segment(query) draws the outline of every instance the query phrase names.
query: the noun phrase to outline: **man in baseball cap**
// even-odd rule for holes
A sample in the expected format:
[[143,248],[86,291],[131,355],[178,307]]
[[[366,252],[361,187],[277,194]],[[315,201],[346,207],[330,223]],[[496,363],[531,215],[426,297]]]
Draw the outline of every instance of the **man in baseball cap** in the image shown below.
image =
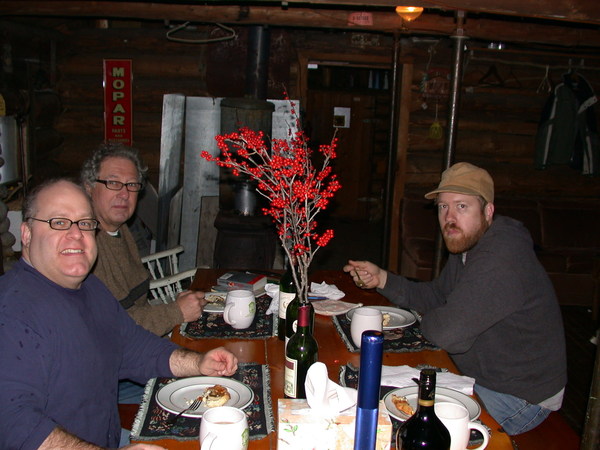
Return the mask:
[[510,218],[494,214],[494,182],[486,170],[461,161],[444,171],[438,187],[424,196],[436,202],[441,232],[450,255],[438,278],[428,282],[415,282],[387,271],[368,261],[349,261],[344,268],[364,289],[375,288],[393,303],[422,313],[421,331],[426,338],[448,352],[461,372],[475,379],[474,389],[490,413],[510,436],[523,433],[539,425],[553,411],[561,407],[566,381],[566,354],[561,314],[551,281],[534,253],[531,235],[522,223]]

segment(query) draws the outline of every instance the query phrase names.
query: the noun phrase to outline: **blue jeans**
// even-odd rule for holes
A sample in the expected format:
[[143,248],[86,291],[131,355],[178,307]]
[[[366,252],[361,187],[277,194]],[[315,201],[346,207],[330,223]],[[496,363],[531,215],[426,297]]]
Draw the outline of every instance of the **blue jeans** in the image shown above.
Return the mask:
[[527,401],[514,396],[493,391],[479,385],[475,384],[474,389],[484,404],[487,411],[502,427],[508,435],[517,435],[533,429],[545,420],[552,410],[537,405],[531,404]]

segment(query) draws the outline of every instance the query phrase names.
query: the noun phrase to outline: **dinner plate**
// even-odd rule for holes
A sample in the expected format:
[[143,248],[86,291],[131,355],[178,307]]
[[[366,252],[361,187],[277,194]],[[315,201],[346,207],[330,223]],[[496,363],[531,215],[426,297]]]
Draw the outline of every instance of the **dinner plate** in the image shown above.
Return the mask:
[[[460,392],[448,388],[436,387],[435,402],[449,402],[462,405],[468,410],[471,421],[477,419],[481,412],[481,407],[474,399]],[[417,410],[418,396],[418,386],[412,386],[410,387],[398,388],[391,391],[384,396],[383,401],[390,415],[401,421],[407,420],[410,416],[398,410],[392,402],[392,395],[403,396],[414,410]]]
[[[395,307],[379,306],[369,306],[367,307],[379,310],[383,313],[387,313],[390,317],[390,321],[387,325],[383,327],[383,330],[389,330],[406,327],[411,325],[416,322],[416,318],[414,314],[407,310],[401,309]],[[354,309],[349,311],[346,315],[350,321],[355,311]]]
[[218,299],[221,301],[210,301],[204,306],[203,311],[209,313],[220,314],[224,312],[226,293],[207,292],[205,295],[205,299],[209,300],[210,299]]
[[[160,388],[156,394],[157,403],[163,408],[171,413],[178,414],[186,409],[196,398],[204,393],[206,389],[217,384],[224,386],[228,391],[231,397],[225,405],[243,409],[252,402],[254,395],[253,391],[246,385],[236,380],[223,377],[189,377],[174,381]],[[186,412],[182,414],[183,416],[197,418],[201,417],[208,408],[201,406],[198,410]]]

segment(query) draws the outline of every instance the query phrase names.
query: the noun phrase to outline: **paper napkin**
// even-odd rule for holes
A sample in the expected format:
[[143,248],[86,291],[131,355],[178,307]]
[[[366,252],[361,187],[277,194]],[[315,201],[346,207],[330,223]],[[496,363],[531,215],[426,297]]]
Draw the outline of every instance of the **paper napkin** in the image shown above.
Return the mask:
[[327,283],[323,282],[319,284],[312,282],[310,288],[309,296],[313,295],[326,297],[333,300],[338,300],[344,297],[345,293],[337,288],[337,286],[333,285],[328,285]]
[[271,283],[267,283],[265,286],[265,291],[270,298],[272,299],[270,304],[266,312],[266,315],[273,314],[278,314],[279,300],[279,284]]
[[[406,365],[398,366],[390,366],[382,365],[381,385],[399,387],[417,386],[413,378],[419,379],[420,375],[420,370]],[[473,395],[473,386],[475,382],[474,378],[455,374],[450,372],[438,372],[436,378],[436,386],[452,389],[463,393],[467,395]]]
[[306,399],[309,407],[319,415],[335,415],[343,411],[356,405],[357,399],[357,390],[351,388],[343,387],[329,379],[326,365],[320,362],[316,362],[308,369],[305,384]]

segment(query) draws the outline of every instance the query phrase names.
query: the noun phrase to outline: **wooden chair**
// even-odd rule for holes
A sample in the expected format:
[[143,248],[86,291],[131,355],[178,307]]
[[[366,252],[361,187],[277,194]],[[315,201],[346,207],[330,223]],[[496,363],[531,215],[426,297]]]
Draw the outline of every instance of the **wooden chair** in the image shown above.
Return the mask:
[[148,298],[148,302],[151,304],[169,303],[174,301],[179,293],[186,289],[188,289],[196,273],[196,269],[191,269],[186,271],[180,272],[173,275],[150,281],[150,285]]
[[513,445],[516,450],[575,450],[579,449],[581,440],[577,434],[567,423],[557,411],[551,413],[545,421],[531,431],[512,437]]
[[142,263],[147,267],[153,280],[156,280],[174,275],[179,274],[178,257],[179,253],[184,251],[184,246],[177,246],[170,249],[148,255],[141,258]]

